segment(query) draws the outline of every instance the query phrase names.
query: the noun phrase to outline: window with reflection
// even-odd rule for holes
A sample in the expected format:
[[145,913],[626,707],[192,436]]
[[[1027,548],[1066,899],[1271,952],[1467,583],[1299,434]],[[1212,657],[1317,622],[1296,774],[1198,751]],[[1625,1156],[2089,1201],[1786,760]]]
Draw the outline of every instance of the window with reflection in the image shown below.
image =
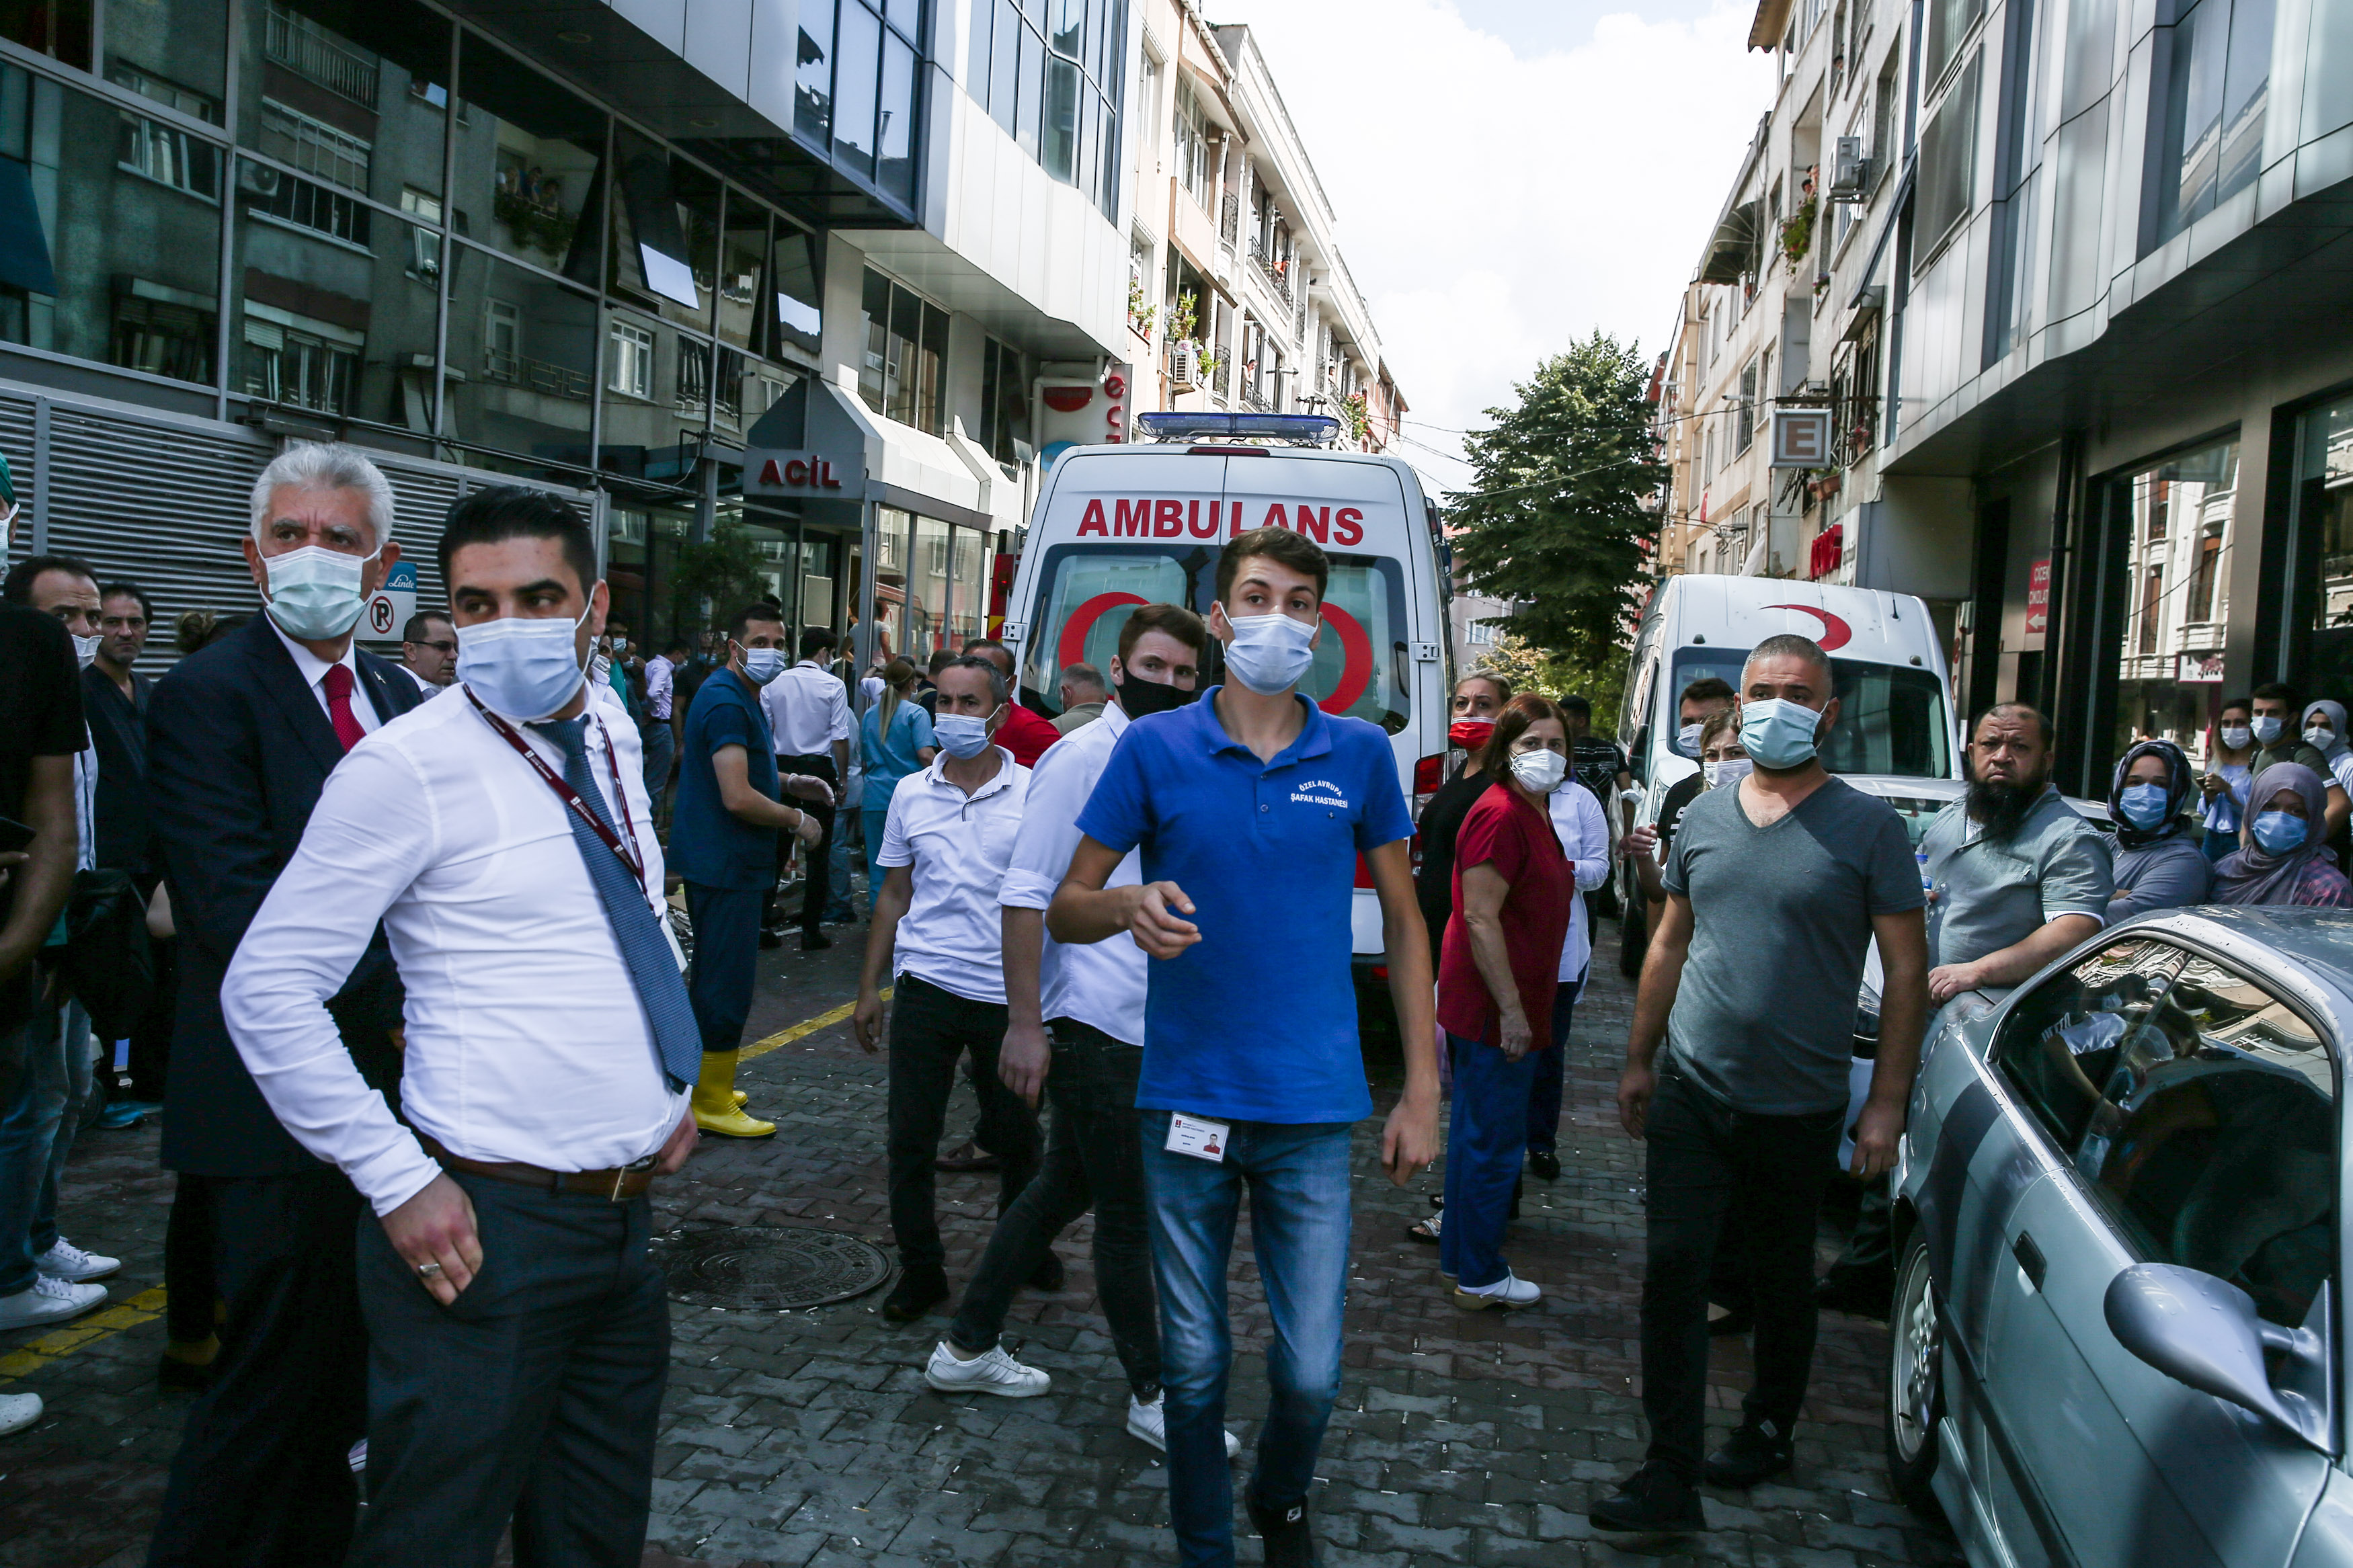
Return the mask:
[[2276,0],[2196,0],[2178,8],[2171,33],[2158,143],[2151,157],[2157,212],[2149,247],[2160,245],[2253,180],[2261,164]]
[[776,220],[771,281],[776,311],[776,341],[771,353],[797,350],[813,359],[819,353],[822,321],[821,247],[816,236],[780,216]]
[[913,557],[908,576],[906,627],[911,658],[924,658],[937,649],[950,645],[948,598],[951,580],[950,526],[943,521],[918,515],[913,518]]
[[12,0],[0,7],[0,37],[79,69],[89,70],[92,65],[93,6],[90,0]]
[[717,288],[720,247],[721,187],[715,177],[669,153],[657,143],[623,127],[615,132],[616,191],[607,286],[612,292],[679,324],[708,331]]
[[2142,737],[2170,740],[2195,760],[2202,759],[2211,726],[2220,718],[2228,599],[2228,577],[2239,468],[2237,441],[2230,438],[2178,456],[2115,482],[2116,526],[2123,532],[2128,584],[2121,640],[2116,654],[2117,698],[2114,755]]
[[601,110],[469,32],[461,43],[459,135],[452,219],[454,229],[512,257],[556,272],[585,287],[596,287],[607,121]]
[[[1126,17],[1125,0],[996,0],[992,6],[976,0],[967,89],[1019,146],[1054,178],[1084,190],[1108,217],[1117,211],[1121,96]],[[1178,174],[1192,189],[1193,169],[1184,162],[1182,107]]]
[[650,315],[615,310],[606,312],[600,467],[625,476],[674,484],[689,483],[712,401],[712,345]]
[[803,0],[799,7],[795,99],[795,130],[798,136],[823,146],[831,135],[833,43],[835,29],[835,0]]
[[724,342],[756,352],[766,352],[765,266],[769,251],[769,228],[767,209],[738,191],[727,192],[725,226],[722,237],[715,303],[717,336]]
[[99,75],[218,126],[227,81],[227,8],[216,0],[107,0],[102,37],[104,65]]
[[935,435],[944,431],[944,395],[949,320],[946,312],[870,268],[865,275],[862,296],[865,345],[860,376],[860,394],[873,412]]
[[231,389],[251,398],[340,416],[354,416],[430,434],[433,429],[438,272],[417,268],[418,230],[392,218],[339,196],[340,211],[362,219],[355,230],[321,212],[281,216],[283,191],[299,185],[324,198],[324,190],[248,160],[240,162],[231,328]]
[[837,27],[837,67],[835,79],[833,141],[836,159],[844,165],[871,176],[875,171],[875,130],[882,26],[880,16],[859,0],[840,0]]
[[[442,187],[450,40],[448,24],[408,0],[251,0],[241,41],[238,140],[242,146],[291,170],[306,189],[398,207],[406,190],[438,198]],[[284,200],[330,209],[335,203],[287,187]],[[111,57],[118,47],[111,2],[106,37]]]
[[[919,129],[924,35],[923,0],[808,0],[800,10],[794,130],[802,139],[830,150],[836,163],[871,179],[884,194],[911,205],[914,196],[916,164],[922,140]],[[985,60],[986,39],[974,44],[973,59]],[[984,31],[987,0],[981,0]]]
[[597,311],[593,299],[538,271],[502,260],[473,246],[453,243],[450,255],[446,436],[521,456],[586,466],[596,366]]
[[44,83],[38,91],[23,69],[0,62],[0,155],[27,166],[29,181],[9,184],[11,211],[0,214],[19,238],[0,278],[0,336],[35,347],[204,385],[215,382],[222,154],[196,136],[157,151],[129,125],[144,118],[86,93]]
[[2280,598],[2289,605],[2292,667],[2302,669],[2312,697],[2342,700],[2353,691],[2353,399],[2343,399],[2312,409],[2298,421],[2289,548]]
[[1015,443],[1029,444],[1031,437],[1029,395],[1030,377],[1026,359],[1018,351],[993,338],[983,339],[983,397],[979,444],[1011,475],[1019,459]]

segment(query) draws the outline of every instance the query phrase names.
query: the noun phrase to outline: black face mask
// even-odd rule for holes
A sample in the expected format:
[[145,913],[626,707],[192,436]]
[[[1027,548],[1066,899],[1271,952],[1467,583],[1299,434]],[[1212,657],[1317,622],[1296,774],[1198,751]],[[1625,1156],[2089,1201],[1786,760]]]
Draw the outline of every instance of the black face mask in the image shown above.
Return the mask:
[[1198,693],[1194,690],[1180,689],[1173,684],[1149,681],[1132,675],[1117,683],[1117,694],[1122,707],[1131,720],[1182,707],[1191,703]]

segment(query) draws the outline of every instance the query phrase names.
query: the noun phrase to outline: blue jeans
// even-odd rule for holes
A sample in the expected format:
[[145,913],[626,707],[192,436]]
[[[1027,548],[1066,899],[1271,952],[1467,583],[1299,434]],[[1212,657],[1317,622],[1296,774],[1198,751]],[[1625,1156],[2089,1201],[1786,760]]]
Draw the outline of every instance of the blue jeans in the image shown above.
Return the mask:
[[1495,1284],[1508,1272],[1499,1250],[1527,1141],[1527,1122],[1539,1052],[1532,1050],[1514,1061],[1507,1060],[1502,1048],[1448,1034],[1453,1066],[1453,1096],[1446,1157],[1444,1223],[1440,1231],[1440,1268],[1467,1289]]
[[669,785],[676,756],[676,738],[670,721],[648,720],[639,725],[643,761],[643,780],[649,798],[649,812],[652,820],[659,822],[664,796]]
[[1250,1189],[1256,1259],[1274,1331],[1268,1355],[1270,1400],[1250,1493],[1261,1507],[1282,1509],[1304,1501],[1340,1384],[1343,1317],[1351,1227],[1350,1124],[1234,1122],[1222,1163],[1166,1151],[1170,1112],[1146,1110],[1140,1117],[1153,1258],[1161,1311],[1161,1351],[1172,1521],[1185,1568],[1229,1568],[1234,1563],[1231,1480],[1222,1431],[1231,1351],[1226,1281],[1243,1185]]
[[14,1096],[0,1121],[0,1297],[30,1289],[38,1274],[34,1262],[59,1239],[56,1221],[60,1178],[94,1084],[90,1029],[87,1014],[79,1004],[38,1010],[26,1025],[26,1060]]
[[1570,1030],[1574,1006],[1584,982],[1580,980],[1557,983],[1553,1007],[1550,1047],[1532,1052],[1536,1063],[1528,1102],[1526,1145],[1529,1149],[1549,1152],[1556,1149],[1565,1087],[1565,1047]]
[[[873,900],[878,899],[886,874],[877,859],[883,844],[888,814],[888,797],[881,806],[863,805],[860,812],[866,864],[869,879],[870,908]],[[870,800],[873,793],[871,781],[868,787]]]

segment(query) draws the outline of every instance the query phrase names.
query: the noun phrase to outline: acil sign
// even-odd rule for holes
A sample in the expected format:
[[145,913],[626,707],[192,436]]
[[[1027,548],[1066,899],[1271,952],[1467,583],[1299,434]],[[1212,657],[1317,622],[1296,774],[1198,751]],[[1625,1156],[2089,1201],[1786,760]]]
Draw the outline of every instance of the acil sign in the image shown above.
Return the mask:
[[843,485],[829,459],[812,455],[772,454],[765,458],[759,472],[757,483],[769,487],[818,490],[841,489]]

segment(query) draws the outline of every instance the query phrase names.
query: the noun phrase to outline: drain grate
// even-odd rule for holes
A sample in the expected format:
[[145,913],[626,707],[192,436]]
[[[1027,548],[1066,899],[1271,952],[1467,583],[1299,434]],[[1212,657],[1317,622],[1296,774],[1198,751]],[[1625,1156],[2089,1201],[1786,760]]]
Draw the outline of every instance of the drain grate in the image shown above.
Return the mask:
[[797,1309],[825,1305],[861,1296],[888,1280],[894,1267],[888,1253],[852,1235],[807,1226],[736,1226],[680,1230],[654,1238],[651,1248],[675,1300],[690,1305],[771,1310]]

